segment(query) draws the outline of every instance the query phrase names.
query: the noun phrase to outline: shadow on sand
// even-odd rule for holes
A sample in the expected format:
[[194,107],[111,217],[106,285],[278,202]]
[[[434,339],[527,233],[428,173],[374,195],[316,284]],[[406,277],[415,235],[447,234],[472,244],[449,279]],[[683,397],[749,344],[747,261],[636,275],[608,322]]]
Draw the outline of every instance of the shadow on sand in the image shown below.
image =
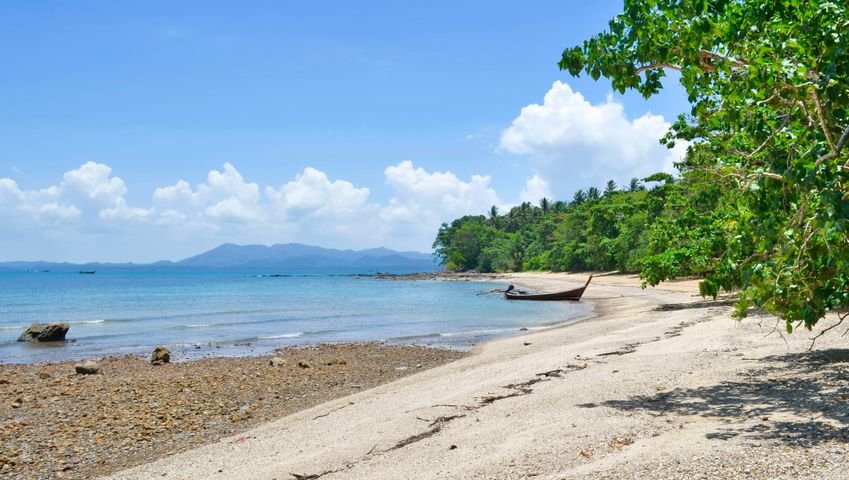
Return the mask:
[[676,414],[683,416],[698,416],[718,419],[723,425],[718,431],[708,434],[707,438],[723,440],[743,435],[751,440],[771,440],[798,446],[812,446],[832,440],[849,441],[849,349],[830,349],[818,351],[771,356],[763,359],[753,368],[742,373],[739,381],[725,382],[714,385],[689,389],[676,389],[651,395],[579,405],[588,409],[602,406],[627,411],[643,412],[654,415]]

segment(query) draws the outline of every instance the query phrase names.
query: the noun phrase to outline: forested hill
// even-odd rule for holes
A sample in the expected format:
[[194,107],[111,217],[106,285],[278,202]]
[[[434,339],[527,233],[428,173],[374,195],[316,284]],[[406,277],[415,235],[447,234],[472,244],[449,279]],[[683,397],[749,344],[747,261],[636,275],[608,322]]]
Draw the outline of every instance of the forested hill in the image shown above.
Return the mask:
[[725,248],[720,231],[727,216],[722,206],[730,202],[735,189],[727,189],[714,179],[710,181],[703,174],[685,169],[685,174],[678,180],[667,174],[660,173],[641,180],[635,178],[623,189],[610,180],[603,192],[594,187],[576,192],[570,201],[552,201],[543,197],[536,206],[526,202],[502,214],[494,207],[485,215],[462,217],[441,226],[433,246],[436,254],[450,270],[505,271],[542,270],[560,271],[575,270],[619,270],[627,272],[640,272],[649,283],[654,284],[668,277],[708,273]]

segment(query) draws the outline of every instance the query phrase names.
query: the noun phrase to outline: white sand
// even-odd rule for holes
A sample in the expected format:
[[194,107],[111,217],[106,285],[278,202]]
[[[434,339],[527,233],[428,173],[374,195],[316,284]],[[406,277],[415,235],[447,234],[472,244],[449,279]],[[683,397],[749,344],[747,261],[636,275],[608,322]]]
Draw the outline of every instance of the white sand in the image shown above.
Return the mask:
[[[819,342],[815,354],[806,354],[810,332],[798,332],[786,343],[777,334],[768,335],[775,321],[766,317],[737,322],[729,318],[729,306],[655,311],[657,305],[700,302],[694,280],[663,285],[663,289],[640,289],[637,278],[622,275],[595,277],[584,298],[595,303],[597,317],[569,326],[528,333],[482,345],[468,358],[286,417],[232,438],[116,474],[115,479],[290,479],[294,475],[323,475],[321,479],[718,478],[849,478],[843,466],[847,458],[849,351],[833,348],[846,343],[839,328]],[[528,274],[514,276],[514,282],[544,290],[566,289],[584,281],[584,275]]]

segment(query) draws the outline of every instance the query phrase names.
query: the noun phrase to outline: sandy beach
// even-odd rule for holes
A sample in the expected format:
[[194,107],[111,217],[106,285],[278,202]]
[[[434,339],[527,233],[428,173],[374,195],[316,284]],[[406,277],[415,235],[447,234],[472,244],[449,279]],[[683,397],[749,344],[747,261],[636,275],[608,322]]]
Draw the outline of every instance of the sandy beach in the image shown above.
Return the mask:
[[[729,317],[730,307],[698,298],[696,280],[668,283],[659,288],[640,289],[636,276],[596,276],[584,299],[595,304],[595,316],[575,324],[521,335],[480,345],[469,356],[374,387],[310,406],[253,428],[194,449],[192,440],[175,441],[169,448],[182,452],[111,475],[111,479],[318,479],[441,479],[754,478],[762,479],[846,478],[849,396],[849,353],[839,328],[819,340],[812,352],[807,351],[812,333],[801,331],[783,338],[774,330],[775,319],[757,316],[738,323]],[[530,289],[552,290],[571,287],[586,280],[584,275],[528,273],[510,276],[510,280]],[[162,398],[163,403],[178,401],[179,396]]]
[[[452,478],[464,479],[729,478],[845,478],[846,440],[849,354],[839,333],[821,338],[813,352],[807,353],[811,333],[801,332],[784,340],[773,331],[774,319],[754,317],[740,323],[730,319],[728,306],[706,304],[696,294],[696,281],[668,283],[661,289],[640,289],[637,278],[626,276],[599,276],[585,297],[596,304],[596,317],[576,324],[496,341],[484,345],[460,360],[290,415],[234,437],[113,475],[114,479],[180,478],[286,479],[291,478],[353,479]],[[512,277],[516,283],[547,290],[582,283],[584,275],[526,274]]]

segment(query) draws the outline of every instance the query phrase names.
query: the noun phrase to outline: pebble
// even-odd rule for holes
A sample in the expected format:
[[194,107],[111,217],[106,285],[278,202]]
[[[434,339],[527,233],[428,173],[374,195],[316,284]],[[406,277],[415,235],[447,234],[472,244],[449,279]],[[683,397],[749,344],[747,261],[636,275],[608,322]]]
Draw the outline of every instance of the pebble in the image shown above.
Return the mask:
[[312,367],[287,369],[269,368],[270,357],[212,358],[173,364],[168,368],[148,368],[149,359],[134,357],[108,358],[99,361],[100,375],[68,375],[69,369],[77,365],[73,362],[39,365],[0,364],[0,469],[3,479],[55,478],[86,479],[108,474],[192,447],[210,443],[248,428],[351,393],[351,388],[369,388],[404,376],[416,370],[398,371],[394,367],[400,364],[412,364],[430,368],[461,357],[463,353],[441,349],[373,344],[343,344],[281,349],[273,356],[290,365],[305,364]]

